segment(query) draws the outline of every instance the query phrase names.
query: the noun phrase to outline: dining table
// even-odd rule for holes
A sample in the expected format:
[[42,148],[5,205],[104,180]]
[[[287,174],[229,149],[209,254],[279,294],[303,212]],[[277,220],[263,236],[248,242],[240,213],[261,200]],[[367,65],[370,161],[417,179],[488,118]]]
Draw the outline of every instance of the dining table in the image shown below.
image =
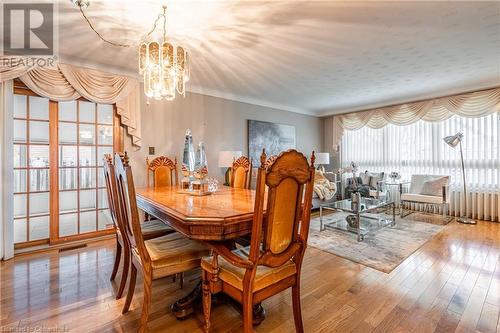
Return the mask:
[[[225,242],[234,245],[236,240],[251,233],[255,198],[255,191],[250,189],[242,189],[225,186],[219,186],[217,191],[208,195],[197,195],[189,194],[176,187],[151,187],[137,188],[136,193],[138,208],[150,215],[164,222],[183,235],[195,241],[203,242],[209,246],[213,242]],[[177,319],[185,319],[195,311],[195,307],[201,303],[201,277],[194,289],[184,297],[178,300],[171,306],[172,312]],[[254,308],[254,324],[258,324],[265,319],[265,311],[261,304],[256,304]],[[218,298],[230,301],[227,297],[222,296]]]

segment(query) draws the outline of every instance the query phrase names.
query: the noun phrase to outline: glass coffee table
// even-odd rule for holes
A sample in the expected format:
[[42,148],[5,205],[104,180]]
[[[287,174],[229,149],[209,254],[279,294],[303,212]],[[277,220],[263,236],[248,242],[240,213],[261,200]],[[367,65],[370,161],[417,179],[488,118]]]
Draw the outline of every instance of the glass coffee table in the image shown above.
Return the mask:
[[[320,231],[331,228],[346,231],[357,234],[358,241],[363,241],[365,235],[368,233],[387,226],[395,226],[395,205],[394,201],[384,198],[379,199],[369,198],[361,198],[359,203],[355,204],[349,199],[328,203],[320,205]],[[352,213],[345,218],[340,218],[332,222],[327,223],[323,223],[323,210],[341,211],[349,213]],[[385,218],[382,214],[378,214],[375,216],[365,215],[367,214],[383,208],[392,208],[392,219]]]

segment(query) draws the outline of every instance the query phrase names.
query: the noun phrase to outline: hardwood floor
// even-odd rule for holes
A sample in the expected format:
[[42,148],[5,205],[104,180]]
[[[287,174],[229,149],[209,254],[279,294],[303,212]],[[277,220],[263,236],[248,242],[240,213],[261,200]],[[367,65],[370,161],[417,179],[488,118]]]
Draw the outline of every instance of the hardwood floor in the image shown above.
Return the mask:
[[[302,304],[305,332],[500,332],[499,314],[500,310],[500,223],[480,222],[475,226],[463,225],[452,222],[438,235],[409,257],[389,275],[310,247],[306,251],[302,279]],[[116,284],[109,281],[115,248],[112,240],[91,243],[85,248],[61,252],[55,251],[21,256],[0,264],[0,316],[1,332],[26,327],[60,328],[69,332],[131,332],[137,328],[142,298],[142,280],[139,280],[130,313],[121,314],[124,298],[115,301]],[[153,301],[149,324],[150,331],[163,332],[201,332],[203,316],[201,312],[185,321],[177,321],[170,313],[169,306],[173,301],[186,294],[195,283],[200,272],[187,273],[184,290],[167,277],[153,286]],[[291,292],[287,291],[264,302],[267,318],[261,325],[255,328],[255,332],[294,332],[291,299]],[[240,331],[242,321],[239,313],[229,305],[215,306],[212,312],[212,332]]]

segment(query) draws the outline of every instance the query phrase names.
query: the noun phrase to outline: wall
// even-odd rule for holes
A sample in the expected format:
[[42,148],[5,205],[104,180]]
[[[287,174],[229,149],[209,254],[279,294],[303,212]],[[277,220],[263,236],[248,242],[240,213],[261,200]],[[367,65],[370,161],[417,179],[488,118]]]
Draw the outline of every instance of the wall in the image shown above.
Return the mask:
[[324,138],[323,127],[323,122],[321,118],[239,102],[193,93],[187,93],[185,98],[178,96],[173,102],[151,100],[148,106],[144,97],[142,103],[142,148],[136,152],[131,146],[130,139],[125,137],[125,149],[129,154],[134,173],[136,186],[143,186],[145,182],[145,162],[149,146],[155,146],[155,155],[177,156],[180,164],[182,158],[185,130],[191,128],[195,145],[200,141],[204,141],[207,154],[209,175],[217,178],[222,182],[224,170],[218,168],[218,152],[224,150],[240,150],[247,155],[248,145],[247,119],[252,119],[292,125],[296,126],[296,135],[297,149],[309,156],[312,150],[322,151]]
[[330,153],[330,166],[326,167],[328,171],[337,170],[340,168],[341,164],[340,155],[340,151],[336,151],[333,145],[332,139],[333,135],[333,116],[329,116],[331,117],[326,117],[322,118],[324,128],[323,131],[324,134],[323,139],[323,145],[324,151]]

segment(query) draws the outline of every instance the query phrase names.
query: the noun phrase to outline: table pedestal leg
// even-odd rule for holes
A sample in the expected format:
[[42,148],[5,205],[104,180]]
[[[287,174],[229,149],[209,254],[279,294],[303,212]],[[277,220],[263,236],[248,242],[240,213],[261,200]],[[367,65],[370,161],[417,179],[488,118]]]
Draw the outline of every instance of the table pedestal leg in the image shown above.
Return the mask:
[[177,319],[181,320],[185,319],[194,312],[194,308],[198,303],[198,305],[202,304],[202,294],[201,279],[189,294],[182,298],[176,301],[171,307],[172,312]]
[[[172,312],[179,321],[187,318],[194,312],[195,307],[201,307],[202,301],[202,292],[201,279],[189,294],[175,302],[171,307]],[[241,304],[230,297],[222,293],[212,295],[212,303],[218,304],[222,302],[229,303],[241,312],[242,308]],[[260,324],[265,318],[265,311],[260,302],[259,304],[254,305],[253,310],[253,325],[255,326]]]

